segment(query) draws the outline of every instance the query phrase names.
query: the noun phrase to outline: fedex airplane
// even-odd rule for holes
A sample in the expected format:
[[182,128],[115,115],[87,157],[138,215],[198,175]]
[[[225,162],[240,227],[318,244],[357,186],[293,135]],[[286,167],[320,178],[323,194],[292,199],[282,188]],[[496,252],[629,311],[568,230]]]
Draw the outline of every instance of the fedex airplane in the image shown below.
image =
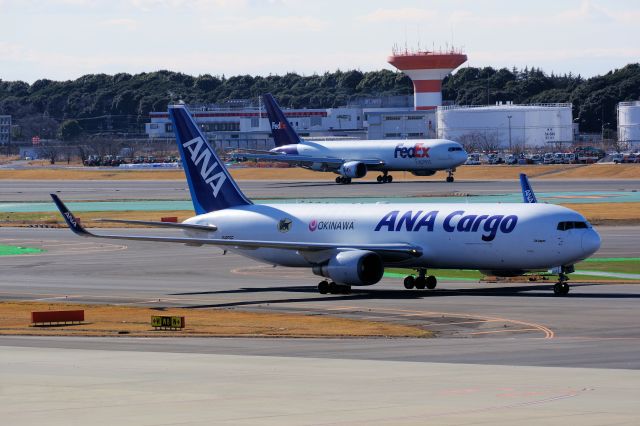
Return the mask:
[[190,245],[213,245],[271,265],[307,268],[323,278],[318,285],[319,293],[347,294],[353,286],[369,286],[380,281],[387,266],[414,269],[417,273],[403,279],[406,289],[436,288],[436,277],[427,274],[428,268],[477,269],[496,276],[516,276],[526,272],[557,268],[559,279],[553,290],[558,295],[568,294],[567,273],[573,272],[573,265],[597,251],[600,246],[600,237],[582,215],[565,207],[540,203],[516,203],[456,204],[425,203],[407,204],[293,204],[271,205],[253,204],[243,193],[209,144],[184,105],[169,106],[169,113],[174,129],[196,215],[180,223],[171,223],[106,219],[106,221],[176,228],[184,231],[184,236],[97,235],[87,231],[55,194],[51,195],[67,224],[76,234],[85,237],[178,243]]
[[336,183],[346,184],[351,183],[351,178],[362,178],[371,170],[383,173],[376,178],[379,183],[392,182],[393,178],[388,172],[393,171],[408,171],[417,176],[431,176],[441,169],[448,172],[446,182],[453,182],[455,168],[467,161],[467,153],[459,143],[444,139],[412,140],[370,140],[348,141],[315,141],[301,140],[271,94],[265,94],[263,98],[271,126],[271,132],[277,147],[267,152],[235,153],[234,158],[245,158],[294,164],[310,170],[337,173]]

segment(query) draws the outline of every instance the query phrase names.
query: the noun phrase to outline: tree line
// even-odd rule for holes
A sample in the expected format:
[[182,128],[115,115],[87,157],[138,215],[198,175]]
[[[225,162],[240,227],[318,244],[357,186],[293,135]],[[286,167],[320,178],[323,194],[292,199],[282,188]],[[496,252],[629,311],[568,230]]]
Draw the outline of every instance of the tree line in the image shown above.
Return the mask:
[[[181,73],[163,70],[154,72],[135,74],[120,73],[115,75],[93,74],[67,81],[38,80],[31,84],[20,81],[0,81],[0,114],[12,114],[14,124],[19,124],[20,134],[14,135],[17,140],[28,140],[33,136],[71,140],[83,134],[142,133],[150,111],[165,111],[169,103],[183,101],[189,104],[207,104],[230,105],[234,100],[255,99],[267,92],[273,93],[283,107],[300,108],[322,108],[343,106],[356,97],[360,98],[413,94],[412,81],[402,73],[386,70],[363,72],[357,70],[328,72],[321,75],[304,76],[294,73],[282,75],[258,76],[242,75],[229,77],[206,74],[195,77]],[[507,101],[518,103],[537,103],[570,102],[573,106],[573,114],[583,131],[598,132],[603,128],[614,129],[616,125],[615,107],[618,102],[640,99],[640,64],[635,63],[609,72],[605,75],[584,79],[579,75],[549,75],[537,68],[507,69],[464,67],[444,80],[442,90],[444,99],[462,105],[481,105]]]

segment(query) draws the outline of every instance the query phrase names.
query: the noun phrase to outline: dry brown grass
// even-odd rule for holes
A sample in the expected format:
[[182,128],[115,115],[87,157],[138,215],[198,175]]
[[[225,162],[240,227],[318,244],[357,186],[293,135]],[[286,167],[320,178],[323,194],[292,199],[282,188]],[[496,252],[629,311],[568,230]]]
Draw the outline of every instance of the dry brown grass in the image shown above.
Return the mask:
[[[544,179],[640,179],[640,165],[636,164],[595,164],[593,165],[537,165],[515,166],[500,165],[488,166],[460,166],[456,173],[456,179],[473,180],[517,180],[519,173],[526,173],[530,178]],[[61,169],[54,169],[43,167],[35,167],[30,169],[18,170],[0,170],[0,179],[61,180],[185,180],[184,172],[180,170],[101,170],[89,168]],[[320,173],[298,168],[242,168],[230,170],[236,180],[309,180],[332,181],[335,175],[331,173]],[[443,180],[444,171],[430,177],[418,177],[406,172],[394,172],[394,180],[401,181]],[[363,180],[374,181],[379,173],[371,172]]]
[[[192,210],[185,211],[180,210],[178,211],[133,211],[83,212],[74,214],[82,221],[83,226],[88,227],[113,228],[138,227],[138,226],[117,223],[99,222],[95,221],[96,219],[107,218],[112,219],[131,220],[160,221],[162,217],[177,217],[179,222],[181,222],[195,214]],[[64,222],[58,212],[30,212],[26,213],[0,213],[0,226],[26,226],[38,224],[44,224],[56,227],[65,227]]]
[[574,204],[563,204],[563,205],[580,213],[588,219],[592,224],[635,224],[640,222],[640,203],[596,203]]
[[[277,337],[432,337],[431,332],[415,327],[326,316],[316,316],[219,310],[167,309],[162,311],[140,307],[125,307],[119,306],[32,302],[0,302],[0,335],[55,335],[106,336],[124,334],[135,336],[254,336]],[[86,323],[78,325],[47,327],[30,327],[30,312],[35,311],[58,310],[73,310],[84,309]],[[156,331],[150,324],[151,315],[185,316],[186,328],[182,331]]]

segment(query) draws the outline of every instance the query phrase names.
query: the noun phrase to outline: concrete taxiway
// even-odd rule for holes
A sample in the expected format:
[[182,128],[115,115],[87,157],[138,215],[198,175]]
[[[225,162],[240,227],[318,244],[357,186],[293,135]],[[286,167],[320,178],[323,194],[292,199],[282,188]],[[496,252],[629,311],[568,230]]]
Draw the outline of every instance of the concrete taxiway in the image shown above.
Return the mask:
[[623,370],[571,369],[471,365],[309,358],[234,356],[202,354],[149,353],[134,351],[51,349],[42,352],[19,347],[3,347],[0,356],[3,390],[0,417],[5,424],[180,425],[232,424],[237,425],[316,425],[320,424],[365,425],[564,424],[598,425],[605,424],[637,424],[640,372]]

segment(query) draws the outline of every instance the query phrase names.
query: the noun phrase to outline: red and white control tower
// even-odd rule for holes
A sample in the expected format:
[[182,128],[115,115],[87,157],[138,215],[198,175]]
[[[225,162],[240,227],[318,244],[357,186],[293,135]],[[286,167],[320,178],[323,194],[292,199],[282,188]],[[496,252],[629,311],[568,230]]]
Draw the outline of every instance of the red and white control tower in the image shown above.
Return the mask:
[[455,69],[467,60],[467,56],[463,53],[452,50],[447,52],[439,52],[423,51],[411,52],[407,50],[401,51],[394,50],[393,55],[388,58],[389,63],[402,71],[412,79],[414,86],[414,102],[415,110],[431,110],[442,104],[442,95],[441,90],[442,80]]

